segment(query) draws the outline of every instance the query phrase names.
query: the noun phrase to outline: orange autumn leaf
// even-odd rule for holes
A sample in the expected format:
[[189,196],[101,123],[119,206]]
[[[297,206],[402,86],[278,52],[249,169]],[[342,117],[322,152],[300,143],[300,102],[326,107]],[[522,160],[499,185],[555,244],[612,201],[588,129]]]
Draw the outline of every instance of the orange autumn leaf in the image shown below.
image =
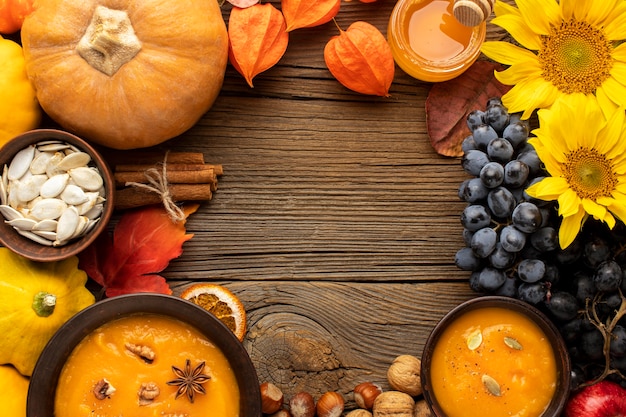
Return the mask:
[[[124,213],[114,230],[113,237],[106,233],[101,234],[88,248],[79,254],[79,267],[85,271],[89,277],[102,286],[108,297],[131,293],[148,292],[171,294],[171,290],[165,279],[157,274],[167,267],[170,261],[182,255],[182,244],[194,236],[186,233],[185,221],[174,223],[162,206],[149,206]],[[185,218],[197,210],[200,205],[195,204],[184,207]]]
[[281,0],[281,9],[287,24],[287,32],[301,28],[308,28],[318,26],[328,22],[336,16],[340,8],[341,0]]
[[233,8],[230,13],[228,30],[229,40],[229,59],[234,68],[244,77],[250,87],[254,87],[252,81],[255,76],[275,65],[283,56],[287,48],[289,35],[286,30],[286,24],[282,13],[270,3],[260,4],[258,3],[246,8]]
[[382,33],[375,27],[367,22],[356,21],[345,31],[340,30],[340,35],[332,37],[324,48],[324,59],[329,70],[336,79],[347,88],[363,94],[382,96],[389,96],[388,92],[394,77],[395,69],[395,64],[390,47]]

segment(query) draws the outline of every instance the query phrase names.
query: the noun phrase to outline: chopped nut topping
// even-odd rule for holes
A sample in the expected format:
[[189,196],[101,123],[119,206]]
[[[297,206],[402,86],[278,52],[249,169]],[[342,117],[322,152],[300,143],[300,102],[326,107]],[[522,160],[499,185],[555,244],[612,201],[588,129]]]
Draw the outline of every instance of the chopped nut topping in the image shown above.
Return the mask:
[[127,350],[136,355],[146,362],[146,363],[151,364],[154,360],[156,355],[152,348],[148,346],[142,345],[137,345],[130,343],[126,343],[125,346]]
[[109,382],[109,381],[104,378],[95,384],[93,391],[95,397],[99,400],[103,400],[110,397],[116,390]]
[[160,393],[160,390],[155,382],[149,382],[147,383],[142,383],[138,392],[139,401],[139,405],[143,406],[151,404],[154,400]]

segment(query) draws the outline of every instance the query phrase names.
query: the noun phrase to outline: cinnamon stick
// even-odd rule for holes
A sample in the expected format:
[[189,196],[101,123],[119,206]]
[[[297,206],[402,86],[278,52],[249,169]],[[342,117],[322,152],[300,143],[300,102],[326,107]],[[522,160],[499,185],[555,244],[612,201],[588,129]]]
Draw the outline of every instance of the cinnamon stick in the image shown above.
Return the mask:
[[[178,171],[167,169],[166,174],[166,179],[169,184],[199,184],[204,183],[211,184],[216,190],[217,184],[217,176],[213,169],[207,169],[188,171]],[[114,173],[115,182],[117,187],[124,187],[128,182],[147,183],[147,179],[143,171],[123,171]]]
[[[168,163],[166,167],[167,171],[196,171],[211,170],[218,176],[223,174],[223,168],[221,165],[199,164],[190,164]],[[155,164],[141,164],[121,164],[116,166],[115,172],[145,172],[146,170],[155,168],[159,169],[159,166]]]
[[[154,192],[140,188],[132,187],[130,187],[115,190],[114,203],[115,209],[122,210],[134,208],[154,204],[162,203],[162,197],[158,194]],[[174,202],[189,201],[199,201],[210,200],[212,196],[211,184],[170,184],[168,190],[171,198]]]

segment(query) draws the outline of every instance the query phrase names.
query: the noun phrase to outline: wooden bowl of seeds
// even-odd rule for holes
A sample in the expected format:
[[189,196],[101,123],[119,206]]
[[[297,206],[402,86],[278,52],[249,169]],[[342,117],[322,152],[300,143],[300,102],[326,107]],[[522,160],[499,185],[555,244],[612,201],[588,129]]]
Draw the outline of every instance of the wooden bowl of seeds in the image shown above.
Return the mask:
[[570,389],[571,365],[565,343],[555,325],[538,308],[517,299],[501,296],[482,296],[464,302],[446,314],[435,327],[426,342],[421,361],[421,379],[424,397],[435,417],[452,417],[520,415],[547,417],[559,417],[567,401]]
[[114,179],[111,171],[100,154],[86,141],[68,132],[52,129],[37,129],[19,135],[0,148],[0,243],[14,252],[34,261],[48,262],[61,260],[77,254],[91,244],[106,227],[114,209]]

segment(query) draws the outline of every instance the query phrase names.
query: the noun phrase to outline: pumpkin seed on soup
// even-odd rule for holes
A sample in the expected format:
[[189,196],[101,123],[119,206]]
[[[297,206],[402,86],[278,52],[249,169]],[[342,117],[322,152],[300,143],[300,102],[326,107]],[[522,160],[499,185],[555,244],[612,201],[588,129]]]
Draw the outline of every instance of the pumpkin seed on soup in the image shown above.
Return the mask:
[[472,331],[468,337],[467,338],[466,343],[467,341],[467,346],[470,350],[474,350],[478,348],[482,343],[483,338],[482,337],[482,333],[480,329],[475,329],[477,330]]

